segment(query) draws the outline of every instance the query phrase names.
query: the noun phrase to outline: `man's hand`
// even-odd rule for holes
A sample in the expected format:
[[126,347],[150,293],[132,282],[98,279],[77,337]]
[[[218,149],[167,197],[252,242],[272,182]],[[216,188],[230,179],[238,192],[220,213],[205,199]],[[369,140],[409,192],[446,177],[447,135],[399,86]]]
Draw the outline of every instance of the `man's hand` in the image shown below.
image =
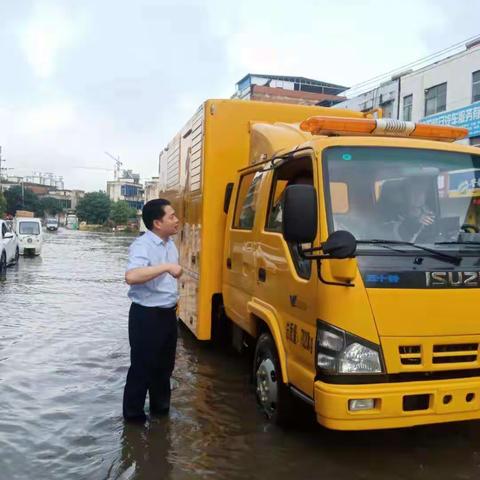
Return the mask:
[[182,275],[183,271],[182,267],[180,265],[176,264],[170,264],[170,267],[168,271],[174,278],[178,278]]
[[427,213],[428,214],[423,214],[419,219],[420,223],[425,226],[432,225],[435,221],[435,217],[433,214]]

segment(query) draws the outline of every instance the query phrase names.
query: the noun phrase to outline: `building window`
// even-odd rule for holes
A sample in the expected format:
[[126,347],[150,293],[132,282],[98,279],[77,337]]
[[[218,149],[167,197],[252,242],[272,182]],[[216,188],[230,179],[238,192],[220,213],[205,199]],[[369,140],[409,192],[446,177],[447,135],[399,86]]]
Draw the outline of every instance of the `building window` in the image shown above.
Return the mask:
[[411,121],[412,119],[412,113],[413,95],[411,94],[412,95],[404,96],[403,101],[403,120],[406,121]]
[[472,75],[472,103],[478,101],[480,101],[480,70],[475,72]]
[[381,104],[381,106],[383,113],[383,118],[393,118],[393,101],[391,101]]
[[441,112],[446,110],[446,97],[447,83],[444,83],[425,90],[425,117],[436,113]]

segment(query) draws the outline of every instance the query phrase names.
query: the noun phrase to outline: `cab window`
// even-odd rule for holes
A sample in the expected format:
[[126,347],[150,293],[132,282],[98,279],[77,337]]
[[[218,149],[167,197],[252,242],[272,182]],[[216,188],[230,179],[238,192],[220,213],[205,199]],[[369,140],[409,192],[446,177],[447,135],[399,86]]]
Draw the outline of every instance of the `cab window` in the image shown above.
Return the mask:
[[252,230],[255,218],[257,208],[258,192],[261,182],[262,172],[252,172],[241,177],[240,184],[238,191],[234,219],[233,228],[237,229]]
[[[276,169],[274,175],[270,192],[269,205],[265,225],[265,230],[271,232],[282,233],[283,217],[282,202],[285,190],[289,185],[313,185],[313,175],[312,162],[310,157],[300,159],[296,159],[287,162]],[[311,261],[303,259],[300,255],[297,245],[289,244],[289,249],[298,275],[303,278],[310,279],[311,271]],[[308,249],[311,245],[305,245]]]

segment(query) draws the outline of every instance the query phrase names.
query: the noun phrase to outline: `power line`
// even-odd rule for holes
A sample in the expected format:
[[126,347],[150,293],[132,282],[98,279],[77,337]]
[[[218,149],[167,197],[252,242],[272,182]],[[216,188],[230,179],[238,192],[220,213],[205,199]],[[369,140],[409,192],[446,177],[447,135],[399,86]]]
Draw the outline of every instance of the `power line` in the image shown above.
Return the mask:
[[474,36],[438,51],[421,58],[415,61],[390,71],[376,76],[354,85],[343,93],[351,98],[361,94],[370,89],[370,85],[374,84],[376,85],[383,80],[391,79],[394,74],[399,74],[408,70],[419,66],[438,57],[442,57],[448,53],[450,53],[462,47],[469,43],[480,39],[480,35],[478,34]]

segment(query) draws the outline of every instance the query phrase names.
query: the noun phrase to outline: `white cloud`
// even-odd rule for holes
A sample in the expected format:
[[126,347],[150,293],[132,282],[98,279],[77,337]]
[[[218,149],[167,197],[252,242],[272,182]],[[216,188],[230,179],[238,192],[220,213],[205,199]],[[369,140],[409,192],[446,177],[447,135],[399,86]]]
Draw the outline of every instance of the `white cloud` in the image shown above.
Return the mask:
[[69,129],[75,120],[75,109],[73,104],[68,101],[63,101],[31,108],[16,113],[16,121],[17,129],[19,134],[28,136],[29,138],[46,135],[45,133],[51,132],[55,135],[61,134],[62,130]]
[[61,54],[74,44],[81,31],[82,22],[80,17],[74,20],[67,12],[54,3],[39,1],[35,5],[30,17],[24,25],[19,28],[18,33],[20,45],[24,54],[34,73],[37,77],[44,78],[50,77],[55,73]]
[[236,24],[236,30],[227,38],[230,61],[237,72],[266,73],[304,76],[346,85],[351,85],[418,59],[429,52],[423,38],[430,33],[442,31],[449,21],[441,9],[436,9],[432,0],[417,1],[406,0],[392,12],[392,3],[377,0],[361,1],[350,0],[341,2],[311,1],[299,2],[298,8],[293,4],[265,2],[261,3],[245,0],[235,12],[242,19]]
[[237,1],[229,0],[34,0],[19,2],[0,0],[2,17],[0,33],[0,53],[3,74],[0,78],[0,142],[9,167],[48,171],[65,176],[66,188],[105,189],[105,181],[114,174],[99,170],[77,170],[75,166],[111,167],[112,163],[104,153],[105,149],[120,157],[126,166],[146,176],[156,174],[158,153],[194,112],[202,100],[209,97],[229,97],[234,91],[235,83],[247,73],[267,73],[304,76],[349,86],[401,66],[477,33],[480,4],[474,0],[457,0],[454,11],[448,0],[404,0],[400,3],[381,0],[298,0]]

